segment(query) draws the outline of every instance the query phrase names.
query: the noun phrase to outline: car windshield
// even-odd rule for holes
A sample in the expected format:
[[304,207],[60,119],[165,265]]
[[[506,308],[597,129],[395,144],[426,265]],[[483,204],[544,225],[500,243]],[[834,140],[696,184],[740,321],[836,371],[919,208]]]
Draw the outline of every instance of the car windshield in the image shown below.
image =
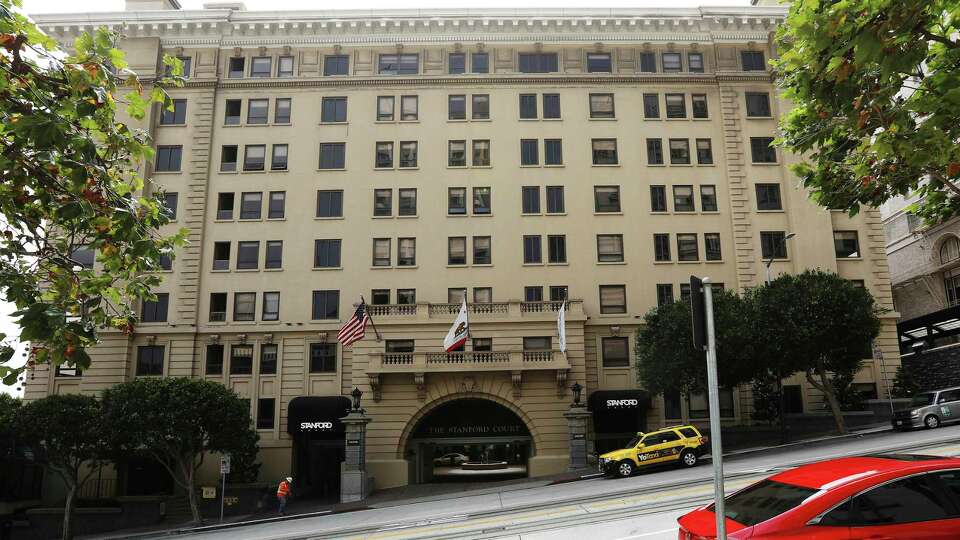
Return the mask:
[[725,499],[724,513],[726,517],[745,526],[752,526],[763,522],[799,506],[818,490],[769,480],[764,480]]
[[925,406],[930,405],[934,403],[935,394],[931,392],[927,393],[923,393],[916,395],[912,398],[911,405],[916,407],[921,406]]

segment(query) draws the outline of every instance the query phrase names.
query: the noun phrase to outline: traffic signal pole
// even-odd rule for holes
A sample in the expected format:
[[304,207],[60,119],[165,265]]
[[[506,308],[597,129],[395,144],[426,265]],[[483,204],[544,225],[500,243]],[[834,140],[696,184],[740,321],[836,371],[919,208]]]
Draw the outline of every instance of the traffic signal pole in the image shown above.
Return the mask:
[[717,367],[717,363],[711,279],[705,277],[702,281],[702,292],[704,299],[707,345],[706,356],[707,366],[708,398],[710,415],[711,445],[711,459],[714,469],[714,510],[716,518],[716,539],[721,540],[726,540],[724,502],[723,474],[721,432]]

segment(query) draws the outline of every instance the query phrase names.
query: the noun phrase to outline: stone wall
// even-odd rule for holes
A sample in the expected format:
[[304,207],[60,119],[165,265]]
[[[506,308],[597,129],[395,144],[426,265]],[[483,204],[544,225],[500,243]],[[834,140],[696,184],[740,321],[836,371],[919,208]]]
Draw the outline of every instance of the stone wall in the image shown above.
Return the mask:
[[911,372],[919,382],[922,389],[935,389],[956,386],[960,386],[960,346],[954,345],[923,352],[922,354],[908,354],[901,357],[903,369]]

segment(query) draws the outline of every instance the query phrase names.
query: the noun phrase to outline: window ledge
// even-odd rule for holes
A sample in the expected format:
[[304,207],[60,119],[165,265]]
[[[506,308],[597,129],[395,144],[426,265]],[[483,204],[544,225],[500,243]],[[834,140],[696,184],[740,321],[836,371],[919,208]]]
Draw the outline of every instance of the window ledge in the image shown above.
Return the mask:
[[706,260],[702,262],[705,262],[707,264],[722,264],[727,262],[721,259],[719,260]]
[[671,166],[676,167],[691,167],[694,165],[690,163],[670,163]]
[[421,168],[418,166],[408,167],[400,166],[399,166],[397,170],[418,170]]
[[601,318],[623,318],[628,317],[628,313],[626,312],[622,312],[618,313],[600,313],[598,316]]
[[328,217],[315,217],[312,219],[316,220],[329,221],[338,220],[342,220],[346,219],[342,216],[330,216]]
[[152,174],[155,175],[167,175],[180,174],[184,171],[180,170],[174,171],[160,171],[154,170]]
[[547,168],[563,168],[566,166],[563,164],[545,164],[544,167]]
[[286,218],[284,217],[280,217],[282,218],[266,218],[266,221],[272,221],[277,222],[282,221],[286,221]]
[[656,164],[647,163],[647,166],[650,167],[666,167],[666,164],[662,163]]
[[522,164],[521,163],[520,168],[538,168],[542,167],[542,166],[538,164],[532,165],[526,165]]
[[260,222],[264,220],[261,218],[240,218],[236,221],[243,222]]
[[643,120],[646,121],[662,121],[662,118],[658,117],[644,117]]
[[541,120],[546,121],[551,121],[556,122],[561,121],[564,119],[562,118],[544,118]]
[[322,121],[318,123],[318,125],[323,126],[331,125],[332,126],[347,125],[350,123],[346,121],[340,122],[326,122]]
[[745,118],[749,120],[773,120],[774,118],[775,117],[769,116],[754,116],[746,115]]
[[445,168],[452,169],[466,169],[469,168],[465,165],[449,165]]
[[[791,262],[791,258],[774,258],[772,262],[774,263],[783,262]],[[765,256],[764,257],[761,252],[761,260],[764,265],[766,264],[766,261],[770,259],[769,257]]]
[[339,266],[337,267],[313,267],[312,270],[315,271],[334,271],[343,270],[343,266]]
[[219,170],[220,171],[216,171],[220,174],[228,174],[232,175],[234,174],[238,174],[238,171],[236,170],[229,171]]
[[518,118],[518,121],[523,122],[533,122],[540,121],[540,118]]
[[601,121],[599,122],[608,121],[617,121],[616,117],[611,118],[605,117],[589,117],[588,120],[591,121]]
[[767,213],[772,214],[785,213],[785,212],[782,208],[780,209],[757,209],[756,212],[759,213]]
[[464,264],[447,264],[446,267],[449,268],[468,268],[468,265]]
[[596,265],[611,266],[625,265],[628,264],[624,261],[598,261]]
[[244,169],[241,173],[242,174],[264,174],[268,171],[264,170],[248,170]]
[[419,217],[418,213],[413,215],[401,215],[395,216],[399,219],[415,219]]
[[545,215],[545,214],[541,212],[542,213],[521,213],[521,217],[534,217],[541,216]]
[[699,163],[698,161],[697,166],[700,167],[714,167],[717,165],[714,163]]
[[472,122],[492,122],[492,119],[488,118],[473,118],[469,120]]
[[695,121],[708,122],[713,120],[713,118],[711,117],[693,117],[692,120]]
[[397,123],[402,124],[415,124],[420,122],[418,119],[416,120],[401,120],[397,121]]
[[667,265],[672,264],[675,262],[671,261],[654,261],[653,264],[658,265]]
[[555,266],[560,267],[565,266],[569,266],[569,262],[549,262],[548,261],[547,266]]
[[263,271],[268,272],[278,272],[283,271],[283,268],[264,268]]
[[268,125],[278,127],[288,126],[292,126],[292,122],[276,122]]
[[[260,323],[264,326],[278,326],[282,324],[280,320],[274,319],[261,319]],[[260,374],[263,375],[265,374]]]
[[680,264],[699,264],[704,261],[696,260],[678,260],[677,263]]
[[625,214],[621,211],[617,212],[598,212],[594,211],[593,215],[598,216],[622,216]]
[[657,211],[651,210],[650,213],[652,215],[670,215],[670,212],[665,210],[663,211]]
[[862,257],[837,257],[836,260],[839,261],[862,261],[865,259]]
[[391,171],[395,170],[395,167],[376,167],[376,166],[372,169],[375,171]]
[[375,216],[371,216],[371,219],[391,219],[395,217],[393,215],[381,216],[373,215]]
[[375,124],[394,124],[399,123],[395,120],[375,120]]
[[160,123],[157,127],[164,128],[180,128],[187,127],[187,123],[173,124],[166,124]]
[[271,168],[269,172],[274,173],[285,173],[289,172],[289,169],[288,168],[280,169],[275,169]]
[[594,163],[590,166],[594,167],[598,167],[614,168],[622,166],[618,163],[614,164],[598,164]]
[[781,164],[778,162],[752,162],[749,164],[756,166],[777,166]]
[[210,271],[213,273],[228,273],[231,271],[228,269],[214,269]]
[[494,167],[491,165],[474,165],[470,167],[476,169],[491,169]]
[[565,216],[568,214],[565,212],[556,212],[550,213],[552,212],[548,212],[544,215],[549,216]]
[[372,270],[387,270],[392,269],[395,267],[392,265],[371,265],[370,268]]
[[473,218],[474,217],[493,217],[493,216],[492,212],[488,213],[475,213],[471,214]]
[[719,215],[721,212],[718,210],[703,210],[699,212],[701,213],[699,214],[706,215]]
[[447,217],[458,218],[464,218],[469,217],[468,214],[465,213],[461,214],[451,214],[449,213],[445,216]]
[[415,264],[413,265],[398,265],[393,268],[397,269],[417,269],[419,266]]
[[528,263],[524,262],[526,263],[522,263],[522,266],[533,267],[540,267],[544,266],[544,263],[540,262],[541,263]]
[[475,263],[471,266],[475,267],[479,267],[484,268],[492,267],[495,266],[491,263]]
[[259,272],[260,270],[259,268],[241,269],[238,268],[233,270],[236,272],[247,272],[245,273],[254,272]]
[[667,121],[689,121],[690,119],[691,118],[683,117],[668,117],[664,119]]

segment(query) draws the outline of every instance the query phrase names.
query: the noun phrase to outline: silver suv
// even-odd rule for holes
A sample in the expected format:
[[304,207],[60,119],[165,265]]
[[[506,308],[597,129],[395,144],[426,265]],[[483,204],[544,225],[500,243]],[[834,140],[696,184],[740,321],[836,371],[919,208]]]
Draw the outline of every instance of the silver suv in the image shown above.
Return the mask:
[[909,408],[896,411],[891,421],[894,429],[907,429],[915,427],[925,427],[931,429],[939,427],[941,423],[960,420],[960,386],[937,390],[924,392],[914,395]]

